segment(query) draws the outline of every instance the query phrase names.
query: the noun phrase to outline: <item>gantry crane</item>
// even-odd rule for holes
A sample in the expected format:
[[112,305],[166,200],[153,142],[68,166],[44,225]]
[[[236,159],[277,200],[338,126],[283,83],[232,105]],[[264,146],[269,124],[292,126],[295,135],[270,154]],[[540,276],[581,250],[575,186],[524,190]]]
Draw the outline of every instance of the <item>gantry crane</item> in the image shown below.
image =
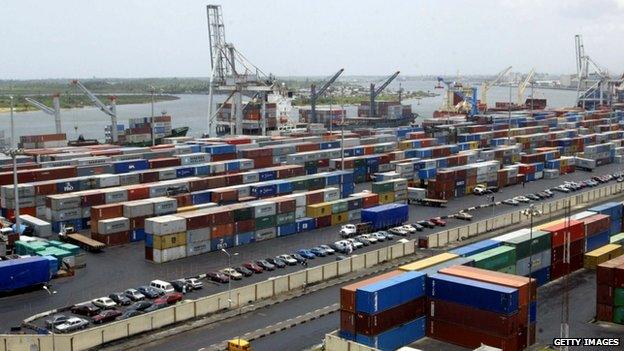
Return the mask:
[[[576,64],[578,84],[577,82],[577,106],[592,110],[597,108],[600,105],[605,105],[610,103],[611,96],[610,91],[613,83],[607,70],[602,69],[595,61],[585,54],[583,41],[581,35],[577,34],[575,38]],[[595,72],[596,79],[594,83],[590,85],[594,79],[590,79],[590,72],[589,74],[590,65]]]
[[508,74],[508,72],[512,69],[512,65],[499,72],[498,75],[493,80],[489,81],[484,81],[481,86],[481,98],[480,96],[481,103],[487,106],[487,94],[490,88],[500,82],[502,78]]
[[108,98],[111,102],[110,106],[106,105],[102,102],[90,91],[78,80],[72,80],[70,84],[77,86],[90,100],[93,104],[106,114],[111,117],[111,139],[112,143],[117,143],[118,139],[117,120],[116,101],[116,97],[112,96]]
[[521,105],[525,104],[525,100],[524,93],[527,87],[531,84],[535,71],[534,69],[531,69],[527,75],[522,82],[519,83],[517,91],[517,105]]
[[330,85],[334,83],[340,75],[344,72],[344,68],[341,68],[338,72],[333,75],[320,89],[316,90],[316,84],[312,84],[311,87],[310,101],[311,103],[311,119],[310,117],[311,122],[315,123],[317,122],[316,113],[316,107],[318,98],[323,95]]
[[56,134],[62,134],[61,122],[60,101],[60,94],[56,93],[52,95],[52,108],[51,108],[40,102],[31,98],[26,97],[25,99],[28,103],[44,112],[49,115],[54,116],[55,122],[55,126]]
[[[442,82],[446,87],[446,93],[447,95],[445,99],[444,104],[441,109],[442,111],[451,112],[463,112],[460,110],[466,111],[470,117],[478,114],[477,97],[477,89],[473,87],[466,87],[456,82],[447,82],[441,77],[437,77],[438,86]],[[454,95],[458,95],[463,101],[456,105],[454,103]],[[469,105],[468,109],[464,105]]]
[[400,71],[397,71],[387,79],[386,80],[379,88],[375,89],[375,84],[373,83],[370,84],[370,97],[369,116],[376,116],[376,104],[375,100],[380,93],[399,75]]

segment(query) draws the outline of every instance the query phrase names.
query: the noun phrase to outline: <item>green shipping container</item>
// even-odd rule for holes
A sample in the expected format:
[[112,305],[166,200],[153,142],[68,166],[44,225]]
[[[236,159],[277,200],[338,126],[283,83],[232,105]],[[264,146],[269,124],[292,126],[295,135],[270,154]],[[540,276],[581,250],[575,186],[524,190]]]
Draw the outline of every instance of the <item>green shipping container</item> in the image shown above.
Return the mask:
[[613,302],[615,307],[616,306],[620,307],[624,306],[624,288],[615,288],[614,291],[614,297]]
[[338,200],[331,202],[332,209],[331,210],[332,214],[336,214],[341,213],[348,211],[348,201],[345,199],[340,199],[342,200]]
[[242,221],[252,219],[253,217],[253,212],[252,207],[246,207],[244,208],[238,208],[233,210],[232,213],[233,218],[234,222]]
[[302,190],[307,190],[308,188],[308,184],[307,180],[303,179],[300,179],[293,181],[293,188],[295,191]]
[[501,247],[494,248],[469,257],[475,260],[475,267],[495,271],[514,265],[515,266],[516,261],[515,248],[508,246],[499,246]]
[[320,177],[316,177],[308,180],[308,189],[318,189],[322,188],[326,185],[325,182],[325,178]]
[[57,247],[60,249],[61,249],[65,250],[69,252],[73,255],[79,254],[80,250],[80,247],[76,245],[68,243],[65,243]]
[[60,247],[62,245],[66,243],[60,241],[54,240],[50,240],[49,239],[48,244],[55,247]]
[[613,322],[619,324],[624,324],[624,307],[615,307],[613,311]]
[[381,193],[394,192],[394,183],[388,181],[384,181],[382,182],[377,182],[372,184],[372,192],[377,194]]
[[255,223],[255,229],[258,230],[264,229],[272,227],[275,227],[276,223],[276,216],[272,215],[273,216],[267,216],[256,218]]
[[532,234],[528,234],[504,241],[504,245],[514,247],[516,251],[516,261],[530,256],[530,253],[534,254],[551,249],[551,236],[550,232],[534,230]]
[[610,237],[610,243],[615,244],[624,244],[624,233],[620,233]]
[[293,223],[295,222],[295,212],[290,212],[286,213],[276,214],[276,225],[279,226],[284,224]]
[[516,269],[515,265],[511,265],[513,266],[510,266],[503,268],[497,271],[504,273],[511,274],[516,274]]

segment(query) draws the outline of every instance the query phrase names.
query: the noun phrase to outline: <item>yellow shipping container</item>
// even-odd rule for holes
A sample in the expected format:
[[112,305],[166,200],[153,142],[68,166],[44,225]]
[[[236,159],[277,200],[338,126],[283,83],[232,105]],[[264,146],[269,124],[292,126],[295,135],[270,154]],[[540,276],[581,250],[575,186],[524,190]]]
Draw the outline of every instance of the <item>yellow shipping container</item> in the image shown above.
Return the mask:
[[564,219],[560,219],[550,222],[540,225],[535,228],[538,230],[542,230],[545,228],[559,224],[566,220],[565,217]]
[[346,223],[348,222],[348,218],[349,218],[348,212],[341,212],[343,213],[333,214],[331,220],[331,224],[332,226],[341,224]]
[[412,144],[412,141],[410,140],[405,140],[407,141],[402,141],[398,143],[399,150],[403,150],[410,149]]
[[157,235],[153,235],[153,248],[156,249],[162,250],[180,246],[186,245],[186,235],[185,231],[180,233],[170,234],[161,236]]
[[326,216],[331,214],[331,203],[320,203],[318,204],[308,205],[306,211],[307,217],[317,218],[319,217]]
[[416,271],[428,268],[435,265],[448,261],[455,258],[459,257],[458,255],[446,252],[448,253],[443,253],[413,262],[399,267],[400,270],[407,271]]
[[177,210],[178,213],[185,212],[193,211],[198,209],[198,206],[194,205],[189,205],[191,206],[179,207]]
[[621,245],[615,244],[609,244],[589,252],[584,255],[584,267],[588,269],[596,269],[597,265],[601,264],[614,258],[620,256],[624,254],[624,250]]
[[382,204],[386,204],[391,203],[395,201],[395,193],[393,192],[389,192],[387,193],[382,193],[378,194],[379,196],[379,203]]

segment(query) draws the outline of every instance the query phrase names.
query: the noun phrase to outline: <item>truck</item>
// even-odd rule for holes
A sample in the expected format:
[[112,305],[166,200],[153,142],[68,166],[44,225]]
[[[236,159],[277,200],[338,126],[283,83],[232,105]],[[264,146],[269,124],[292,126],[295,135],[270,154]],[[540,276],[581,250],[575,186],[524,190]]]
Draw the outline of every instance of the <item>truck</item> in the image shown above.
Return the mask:
[[347,224],[342,226],[340,232],[340,236],[343,238],[348,238],[362,234],[370,233],[372,228],[371,222],[363,222],[361,223],[351,224]]
[[446,207],[448,202],[447,200],[438,199],[425,198],[418,200],[414,204],[432,207]]
[[51,280],[52,276],[50,270],[50,260],[45,257],[36,256],[13,259],[0,261],[0,293],[8,293],[22,289],[33,288],[47,284]]
[[408,204],[421,205],[435,207],[446,207],[447,201],[445,200],[431,199],[426,197],[426,193],[427,193],[426,189],[418,188],[408,187]]
[[407,204],[390,203],[392,204],[386,204],[363,209],[361,213],[361,218],[363,222],[368,222],[373,230],[377,230],[384,229],[401,225],[407,221],[409,217],[409,209]]
[[490,194],[496,192],[498,192],[499,188],[495,186],[487,186],[482,184],[478,184],[473,190],[473,194],[478,195]]
[[62,226],[59,235],[59,239],[62,241],[74,244],[79,246],[85,250],[91,252],[98,252],[102,250],[106,245],[103,243],[85,236],[74,231],[73,227],[67,226],[68,227]]

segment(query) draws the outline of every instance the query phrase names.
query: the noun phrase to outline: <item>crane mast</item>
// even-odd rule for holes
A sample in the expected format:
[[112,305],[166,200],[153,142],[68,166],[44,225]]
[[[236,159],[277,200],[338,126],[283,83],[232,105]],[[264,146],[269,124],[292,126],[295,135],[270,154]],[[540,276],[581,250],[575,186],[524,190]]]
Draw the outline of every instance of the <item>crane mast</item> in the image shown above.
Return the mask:
[[327,89],[331,86],[344,71],[344,68],[342,68],[337,72],[317,91],[316,84],[312,84],[311,87],[310,101],[311,103],[311,122],[316,123],[317,119],[316,107],[318,98],[324,94]]
[[90,91],[78,80],[73,80],[71,83],[79,88],[89,99],[93,104],[106,114],[111,117],[111,139],[114,144],[118,141],[117,121],[116,102],[116,97],[110,97],[111,105],[107,106],[101,101]]
[[60,94],[52,94],[52,99],[53,107],[51,108],[40,102],[31,98],[26,97],[25,100],[31,105],[39,109],[45,113],[49,115],[54,116],[55,122],[55,130],[57,135],[62,133],[61,123],[60,100]]
[[519,84],[517,92],[517,104],[521,106],[524,102],[524,92],[531,82],[533,78],[535,73],[534,69],[531,69],[523,81]]
[[508,73],[512,68],[512,66],[509,66],[500,72],[499,72],[495,79],[488,81],[483,82],[481,88],[481,103],[487,106],[487,94],[490,88],[500,82],[502,78],[508,74]]
[[372,116],[371,117],[376,115],[376,104],[375,100],[384,89],[400,74],[400,71],[397,71],[387,79],[386,80],[379,88],[375,89],[375,84],[371,82],[370,89],[370,95],[369,116]]

